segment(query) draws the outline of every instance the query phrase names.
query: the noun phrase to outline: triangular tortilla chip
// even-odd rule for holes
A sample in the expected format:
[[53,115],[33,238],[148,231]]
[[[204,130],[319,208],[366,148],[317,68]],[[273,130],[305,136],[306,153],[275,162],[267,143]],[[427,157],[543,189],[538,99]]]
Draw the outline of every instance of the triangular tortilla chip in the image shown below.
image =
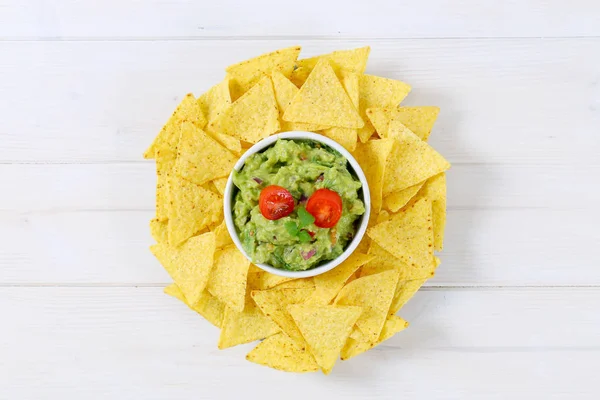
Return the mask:
[[299,60],[296,63],[297,68],[292,72],[292,81],[299,86],[303,84],[312,70],[321,59],[327,59],[330,63],[336,73],[343,71],[351,72],[360,74],[364,73],[370,51],[370,46],[347,50],[335,51],[331,53]]
[[174,283],[164,288],[164,293],[165,293],[178,299],[205,318],[209,322],[213,325],[220,328],[221,327],[225,308],[225,305],[212,296],[208,291],[204,290],[198,302],[193,306],[189,304],[183,293],[175,283]]
[[379,137],[384,138],[388,138],[388,131],[389,125],[391,118],[391,108],[375,108],[369,108],[366,110],[366,114],[370,122],[373,126]]
[[278,333],[265,339],[254,348],[246,357],[247,360],[255,363],[279,370],[290,372],[302,373],[307,372],[314,372],[320,370],[311,354],[306,349],[302,350],[295,345],[295,342],[282,333]]
[[295,46],[268,53],[241,62],[230,66],[226,68],[228,75],[233,78],[230,87],[233,100],[238,98],[258,82],[264,75],[269,74],[274,70],[280,71],[285,77],[290,77],[301,48],[300,46]]
[[169,184],[174,173],[174,169],[176,161],[175,153],[162,153],[156,157],[156,172],[157,176],[156,195],[156,218],[160,221],[166,221],[169,217]]
[[221,196],[224,196],[225,189],[228,179],[227,175],[226,177],[218,178],[212,181],[215,187]]
[[398,134],[398,139],[394,139],[395,143],[386,166],[386,171],[384,179],[384,196],[408,188],[448,169],[450,165],[443,157],[430,146],[409,131]]
[[396,212],[406,205],[417,194],[425,182],[422,182],[415,185],[409,187],[397,192],[391,193],[384,198],[384,206],[392,212]]
[[378,339],[387,316],[394,295],[398,280],[399,274],[394,270],[390,270],[378,274],[362,277],[344,286],[334,301],[336,305],[358,306],[363,308],[363,312],[356,323],[357,326],[370,342],[375,343]]
[[280,276],[266,272],[252,264],[251,265],[249,271],[249,288],[256,290],[264,290],[272,288],[282,283],[294,280],[296,278],[286,277]]
[[321,60],[317,65],[284,113],[283,119],[292,122],[299,122],[350,128],[357,128],[362,127],[364,123],[330,65],[326,60]]
[[245,303],[247,277],[250,261],[232,244],[216,252],[214,256],[214,265],[207,288],[210,293],[226,305],[233,310],[239,312],[243,311]]
[[212,231],[215,233],[216,243],[216,247],[217,249],[225,247],[228,245],[233,244],[233,242],[226,226],[225,219]]
[[349,258],[333,269],[320,275],[314,276],[315,288],[315,292],[307,301],[308,304],[328,305],[333,300],[353,273],[361,266],[372,260],[372,256],[358,253],[355,251]]
[[310,278],[303,278],[295,279],[278,284],[273,288],[280,289],[314,289],[315,286],[313,278],[309,277]]
[[439,107],[431,106],[421,106],[417,107],[399,107],[394,111],[392,119],[399,121],[424,141],[427,141],[440,110]]
[[359,138],[364,144],[371,136],[375,129],[367,117],[366,110],[370,108],[392,106],[396,106],[407,96],[411,89],[409,85],[403,82],[391,79],[370,75],[362,74],[359,81],[360,99],[360,105],[359,110],[361,116],[366,123],[358,133]]
[[172,177],[169,187],[169,198],[170,202],[168,232],[170,246],[177,246],[187,239],[210,225],[220,221],[223,215],[222,204],[221,198],[217,195],[199,185],[195,184],[176,175]]
[[394,141],[391,139],[383,139],[379,140],[373,140],[366,143],[359,143],[356,148],[353,154],[364,173],[368,182],[371,199],[371,206],[372,214],[376,215],[381,208],[382,204],[383,182],[386,175],[386,167],[388,164],[388,159],[394,146]]
[[423,198],[411,206],[403,210],[396,214],[389,220],[367,229],[367,233],[371,239],[382,247],[382,248],[412,267],[418,268],[422,266],[430,266],[433,262],[433,241],[432,208],[431,203],[428,199]]
[[396,289],[395,295],[390,308],[389,314],[392,315],[396,313],[409,301],[425,282],[427,279],[417,279],[419,280],[400,281]]
[[265,76],[248,91],[233,103],[213,122],[209,126],[212,130],[235,137],[250,143],[255,143],[264,138],[279,130],[279,113],[270,77]]
[[170,152],[176,155],[180,132],[179,129],[181,122],[186,121],[193,123],[201,128],[205,126],[207,121],[194,96],[191,93],[186,95],[162,129],[156,137],[151,145],[144,153],[144,158],[149,159],[155,158],[158,152],[164,153]]
[[161,221],[156,218],[150,221],[150,229],[151,235],[156,242],[159,243],[168,244],[168,225],[166,221]]
[[215,121],[225,109],[227,109],[232,103],[229,91],[229,84],[228,79],[224,79],[224,80],[210,88],[210,89],[199,97],[197,101],[203,113],[206,117],[208,123]]
[[273,71],[271,78],[273,82],[273,86],[277,103],[278,104],[280,121],[280,129],[282,132],[291,131],[306,131],[313,132],[318,130],[327,128],[327,127],[314,124],[297,123],[285,121],[282,119],[283,115],[295,96],[300,90],[286,77],[280,71]]
[[400,273],[399,281],[418,279],[426,279],[434,276],[436,267],[434,259],[429,263],[411,265],[402,260],[385,250],[375,242],[372,242],[368,254],[374,257],[371,261],[364,265],[361,271],[361,276],[371,275],[390,270],[396,270]]
[[[351,152],[355,150],[358,138],[357,133],[357,129],[349,128],[331,127],[333,128],[326,129],[321,132],[323,135],[332,139],[339,143],[349,151]],[[358,110],[359,104],[359,76],[357,73],[347,72],[343,70],[339,73],[341,83],[356,109]]]
[[199,128],[193,124],[188,122],[183,122],[181,126],[181,133],[175,167],[175,172],[180,176],[196,184],[201,185],[211,180],[218,178],[227,176],[231,171],[237,159],[233,154],[223,147],[216,141]]
[[149,248],[184,294],[186,299],[188,299],[190,304],[195,304],[200,298],[207,284],[213,264],[213,255],[215,248],[215,238],[213,233],[209,232],[202,235],[191,238],[179,248],[174,248],[160,243],[152,246]]
[[314,292],[314,288],[302,289],[273,289],[261,291],[252,291],[252,298],[264,314],[269,317],[280,327],[282,331],[296,343],[299,347],[303,348],[305,344],[302,336],[287,309],[288,305],[295,304],[304,303],[307,298]]
[[325,374],[330,373],[354,325],[360,316],[362,311],[361,307],[327,306],[322,306],[302,305],[299,304],[295,305],[290,305],[288,309],[306,342],[311,353],[314,357],[317,363]]
[[268,317],[263,314],[249,296],[246,297],[246,304],[243,312],[237,312],[226,306],[218,345],[219,350],[263,339],[280,332],[279,327]]
[[349,338],[341,353],[341,360],[347,360],[360,354],[376,346],[395,335],[397,333],[407,328],[409,324],[403,319],[395,315],[391,315],[386,320],[379,338],[375,344],[362,342]]
[[446,221],[446,180],[445,173],[436,175],[426,181],[418,197],[427,197],[432,203],[432,213],[434,237],[434,249],[438,251],[442,251],[443,245],[444,233]]

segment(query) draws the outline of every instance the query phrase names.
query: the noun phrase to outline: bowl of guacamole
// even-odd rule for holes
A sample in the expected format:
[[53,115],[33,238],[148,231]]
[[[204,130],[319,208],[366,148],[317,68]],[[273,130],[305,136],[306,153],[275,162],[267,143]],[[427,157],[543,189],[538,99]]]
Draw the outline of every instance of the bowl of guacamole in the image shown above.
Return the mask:
[[224,209],[226,225],[233,241],[243,254],[257,266],[270,273],[297,278],[314,276],[328,271],[341,263],[355,250],[365,233],[370,215],[370,196],[367,181],[359,165],[349,152],[336,142],[318,134],[307,132],[287,132],[271,136],[257,143],[245,152],[236,164],[227,182],[224,197]]

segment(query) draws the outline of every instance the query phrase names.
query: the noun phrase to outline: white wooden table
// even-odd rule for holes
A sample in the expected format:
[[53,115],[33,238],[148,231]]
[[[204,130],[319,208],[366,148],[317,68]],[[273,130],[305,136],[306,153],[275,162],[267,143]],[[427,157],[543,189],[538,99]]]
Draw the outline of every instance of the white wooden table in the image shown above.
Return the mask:
[[[528,399],[599,399],[600,357],[600,4],[595,0],[429,1],[306,2],[166,1],[105,0],[101,2],[0,0],[0,399],[81,399],[254,398],[313,399],[317,398]],[[251,345],[220,351],[216,349],[217,330],[161,291],[170,279],[147,250],[151,240],[146,224],[153,214],[154,164],[141,159],[141,154],[186,91],[200,93],[223,77],[223,67],[248,57],[291,44],[303,45],[303,56],[369,44],[373,46],[367,72],[404,80],[414,86],[406,104],[440,106],[442,110],[430,141],[454,164],[448,175],[449,205],[446,248],[438,275],[406,307],[402,315],[412,326],[375,350],[337,366],[331,376],[283,374],[243,360]]]

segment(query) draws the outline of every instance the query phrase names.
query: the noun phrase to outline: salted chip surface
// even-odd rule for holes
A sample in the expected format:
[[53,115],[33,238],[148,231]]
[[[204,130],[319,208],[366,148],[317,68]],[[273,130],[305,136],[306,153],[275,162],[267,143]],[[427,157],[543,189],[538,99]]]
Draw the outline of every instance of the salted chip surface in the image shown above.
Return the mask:
[[247,276],[250,262],[237,248],[233,243],[217,251],[214,256],[214,264],[210,278],[207,287],[208,291],[219,300],[233,310],[239,312],[243,311],[245,304]]
[[208,124],[218,118],[222,112],[230,106],[232,102],[229,90],[229,79],[224,79],[223,81],[213,86],[206,92],[199,97],[197,101],[199,106],[207,120]]
[[414,296],[424,283],[425,283],[426,279],[416,279],[418,280],[400,281],[397,287],[392,303],[390,307],[390,313],[391,315],[396,313]]
[[366,124],[358,131],[359,138],[364,144],[371,136],[375,129],[369,120],[367,115],[366,110],[370,108],[392,106],[396,106],[407,96],[411,89],[411,86],[401,81],[370,75],[364,74],[360,76],[359,84],[360,96],[360,104],[359,108],[360,114]]
[[381,208],[383,195],[383,186],[386,173],[386,169],[388,164],[388,159],[395,144],[392,139],[382,139],[378,140],[372,140],[366,143],[359,143],[356,148],[353,155],[359,163],[364,173],[368,183],[371,196],[371,202],[372,214],[377,214]]
[[361,271],[361,276],[371,275],[390,270],[397,270],[399,273],[399,281],[417,279],[427,279],[433,277],[435,273],[436,266],[435,260],[431,260],[431,262],[423,264],[410,264],[388,252],[375,242],[372,242],[368,253],[374,258],[364,265]]
[[384,206],[392,212],[396,212],[409,203],[410,200],[414,198],[419,191],[423,186],[425,182],[422,182],[417,184],[396,192],[391,193],[384,198]]
[[176,175],[172,177],[169,187],[169,214],[168,235],[170,245],[176,247],[192,236],[210,225],[220,221],[223,217],[222,200],[218,195],[207,189]]
[[318,62],[323,59],[327,59],[338,74],[343,71],[361,74],[365,71],[370,51],[370,46],[346,50],[341,50],[326,54],[296,61],[297,68],[292,72],[292,81],[299,86],[303,84]]
[[245,93],[261,79],[264,75],[268,75],[274,70],[279,71],[287,77],[290,77],[298,56],[301,50],[301,46],[293,46],[287,48],[281,49],[252,58],[230,66],[226,68],[226,72],[231,79],[230,87],[233,100],[238,98]]
[[166,221],[169,217],[169,185],[171,178],[174,173],[175,163],[176,162],[175,153],[172,153],[167,153],[161,154],[156,157],[156,172],[157,176],[156,193],[156,218],[160,221]]
[[161,243],[168,244],[168,234],[167,227],[168,223],[165,221],[161,221],[157,218],[155,218],[150,221],[150,231],[153,238],[157,243]]
[[282,371],[301,373],[318,371],[319,367],[311,354],[306,349],[302,350],[295,345],[294,341],[281,332],[265,339],[247,354],[246,359],[252,362]]
[[397,120],[403,124],[420,138],[425,141],[427,141],[430,135],[432,129],[440,111],[439,107],[431,106],[419,106],[417,107],[399,107],[395,109],[392,115],[393,120]]
[[176,248],[161,243],[151,246],[151,251],[159,261],[183,293],[190,304],[195,304],[200,298],[208,282],[213,263],[213,255],[215,248],[215,238],[213,232],[210,232],[191,238],[181,246]]
[[434,249],[440,252],[443,248],[443,243],[446,220],[446,177],[444,172],[440,174],[436,175],[426,181],[420,195],[429,199],[432,203],[432,213],[434,237]]
[[[351,128],[332,127],[321,131],[321,134],[332,139],[340,144],[349,151],[353,152],[356,147],[358,139],[357,129]],[[342,70],[338,73],[341,83],[356,109],[358,110],[359,104],[359,74]]]
[[391,193],[400,191],[423,181],[448,169],[450,165],[441,155],[425,142],[420,139],[409,131],[405,131],[400,133],[394,141],[394,146],[388,159],[383,183],[384,187],[383,193],[385,197]]
[[175,283],[174,283],[164,288],[164,293],[165,293],[178,299],[202,316],[213,325],[220,328],[221,327],[225,308],[225,305],[212,296],[208,291],[204,290],[198,301],[194,305],[190,305],[183,293]]
[[397,333],[407,328],[409,324],[403,319],[394,315],[389,315],[386,320],[379,338],[377,342],[375,343],[364,342],[358,341],[352,338],[349,338],[341,352],[341,360],[347,360],[360,354],[380,344],[386,340],[392,337]]
[[283,116],[284,121],[309,123],[328,126],[351,128],[359,128],[365,125],[359,114],[327,60],[320,60],[315,67],[305,83],[287,108]]
[[379,337],[390,308],[397,284],[399,275],[398,271],[394,270],[390,270],[378,274],[366,276],[355,280],[342,288],[335,300],[336,305],[358,306],[363,308],[363,312],[355,324],[365,336],[368,341],[375,343]]
[[358,307],[344,306],[317,306],[296,304],[298,305],[290,305],[288,309],[307,344],[310,352],[314,357],[321,370],[326,374],[330,373],[354,325],[362,312],[362,308]]

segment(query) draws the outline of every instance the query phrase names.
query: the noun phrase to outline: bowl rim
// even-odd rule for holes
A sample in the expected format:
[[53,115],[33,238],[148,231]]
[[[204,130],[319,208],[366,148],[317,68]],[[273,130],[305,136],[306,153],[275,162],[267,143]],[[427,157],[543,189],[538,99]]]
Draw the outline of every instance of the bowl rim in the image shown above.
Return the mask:
[[229,175],[224,192],[224,217],[229,234],[233,242],[246,258],[252,262],[251,258],[245,251],[238,236],[233,220],[232,209],[233,175],[233,171],[238,171],[244,166],[245,162],[250,156],[272,146],[278,139],[296,139],[313,140],[325,144],[342,154],[348,161],[362,185],[365,209],[361,222],[354,237],[342,254],[336,258],[314,268],[303,271],[290,271],[277,268],[267,264],[252,263],[258,267],[267,272],[280,276],[295,278],[303,278],[316,276],[331,270],[343,262],[355,251],[366,232],[370,216],[371,206],[369,186],[366,177],[359,164],[349,151],[340,144],[324,136],[312,132],[298,131],[290,131],[276,134],[263,139],[255,144],[246,151],[235,164],[232,171]]

